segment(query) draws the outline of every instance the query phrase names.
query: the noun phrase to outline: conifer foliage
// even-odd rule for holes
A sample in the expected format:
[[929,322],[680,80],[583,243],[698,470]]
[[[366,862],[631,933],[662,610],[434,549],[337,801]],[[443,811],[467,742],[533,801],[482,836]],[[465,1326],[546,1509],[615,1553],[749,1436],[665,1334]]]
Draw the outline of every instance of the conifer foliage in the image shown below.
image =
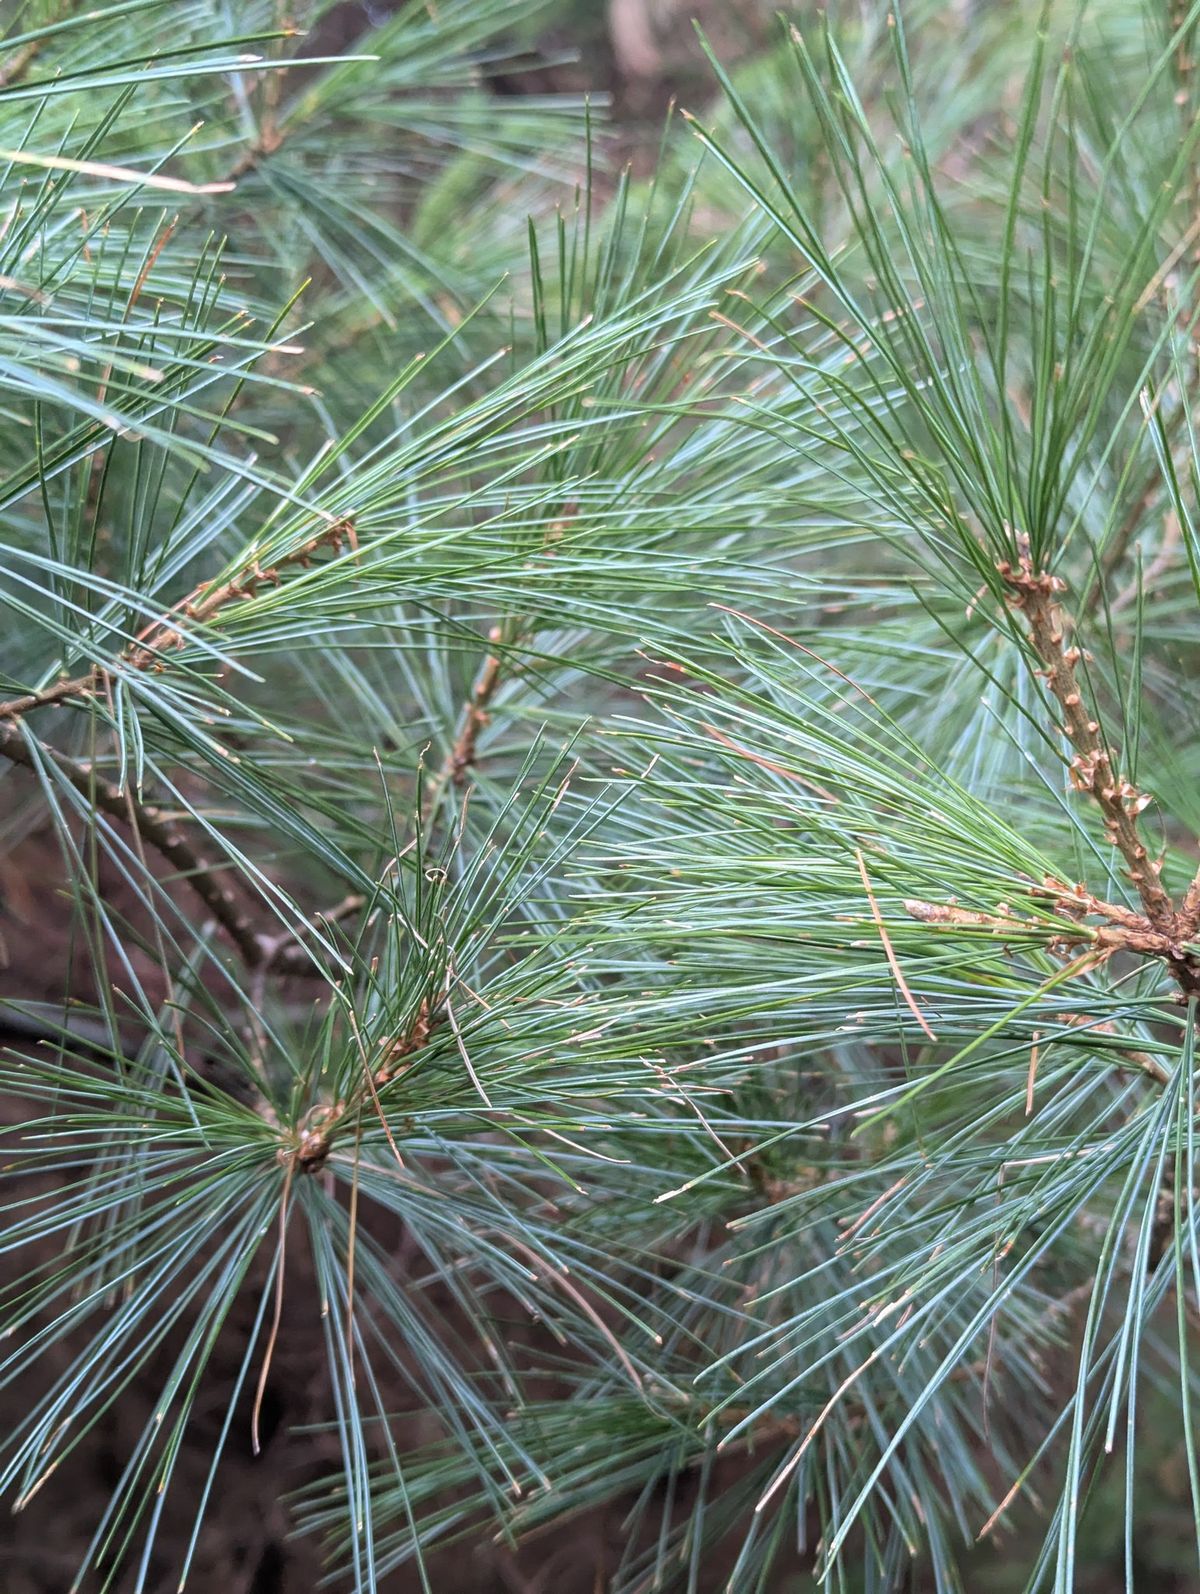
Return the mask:
[[436,1558],[457,1541],[511,1543],[601,1509],[618,1514],[621,1541],[597,1588],[772,1590],[791,1572],[843,1591],[980,1587],[980,1539],[1016,1559],[1029,1590],[1077,1589],[1095,1498],[1119,1502],[1125,1587],[1148,1565],[1145,1471],[1166,1446],[1185,1475],[1188,1579],[1200,1552],[1196,1004],[1200,997],[1200,459],[1196,295],[1200,256],[1197,6],[1004,0],[789,13],[765,56],[712,66],[713,101],[669,122],[652,180],[614,171],[595,102],[535,91],[538,39],[571,8],[529,0],[408,0],[361,27],[361,9],[259,0],[11,0],[0,57],[0,816],[5,846],[52,833],[68,888],[41,893],[36,912],[70,921],[57,1003],[6,996],[0,1091],[8,1100],[0,1384],[27,1393],[0,1447],[0,1487],[22,1508],[138,1387],[154,1405],[76,1559],[79,1589],[157,1589],[156,1535],[196,1463],[197,1411],[220,1411],[170,1586],[189,1587],[231,1451],[261,1448],[273,1370],[297,1321],[312,1325],[327,1467],[287,1503],[296,1532],[316,1536],[336,1587],[447,1586]]

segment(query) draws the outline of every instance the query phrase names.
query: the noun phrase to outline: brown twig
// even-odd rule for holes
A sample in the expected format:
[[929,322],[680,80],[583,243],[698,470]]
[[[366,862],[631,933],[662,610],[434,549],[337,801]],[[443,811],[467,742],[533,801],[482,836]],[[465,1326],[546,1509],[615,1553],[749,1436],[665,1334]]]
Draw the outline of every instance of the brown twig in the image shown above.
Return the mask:
[[[498,654],[489,652],[462,710],[453,743],[431,783],[422,810],[422,825],[427,835],[445,790],[451,785],[463,786],[476,759],[478,736],[489,720],[488,708],[502,677],[502,660]],[[297,974],[311,970],[312,960],[303,942],[310,931],[305,929],[273,938],[260,973]],[[353,893],[332,909],[313,914],[312,932],[318,922],[335,923],[351,916],[364,905],[366,898]],[[429,1010],[424,1003],[414,1029],[425,1028],[419,1037],[411,1036],[395,1046],[388,1057],[396,1061],[423,1045],[430,1027]],[[383,1084],[393,1076],[385,1070],[374,1075],[376,1084]],[[490,643],[502,640],[499,627],[489,633]],[[263,572],[260,579],[268,579],[273,572]],[[441,997],[434,1007],[440,1007]]]
[[[1053,951],[1066,953],[1081,945],[1092,945],[1106,957],[1118,952],[1161,958],[1178,979],[1177,968],[1189,956],[1179,942],[1156,931],[1144,921],[1129,924],[1130,913],[1113,905],[1097,903],[1092,911],[1099,913],[1107,911],[1119,915],[1118,922],[1097,926],[1079,924],[1073,898],[1059,905],[1065,922],[1054,928],[1048,944]],[[1008,940],[1019,934],[1042,935],[1045,921],[1018,918],[1008,910],[989,914],[963,908],[954,903],[934,903],[908,898],[903,905],[911,917],[925,924],[983,930],[994,936]],[[1119,1055],[1164,1084],[1169,1076],[1160,1063],[1146,1053],[1122,1047]],[[1114,1032],[1110,1023],[1094,1023],[1084,1016],[1069,1013],[1060,1015],[1062,1023],[1088,1026],[1108,1035]],[[1032,1103],[1032,1080],[1036,1071],[1037,1040],[1031,1060],[1026,1111]]]
[[[406,1071],[410,1059],[422,1050],[445,1017],[446,993],[444,989],[436,997],[424,996],[406,1030],[383,1043],[376,1061],[372,1064],[364,1054],[362,1083],[340,1101],[323,1103],[311,1112],[291,1154],[292,1161],[300,1173],[316,1173],[323,1167],[332,1151],[339,1128],[347,1122],[359,1123],[361,1109],[369,1103],[374,1106],[390,1143],[391,1132],[379,1101],[378,1091]],[[399,1156],[393,1141],[392,1150]]]
[[0,64],[0,90],[8,88],[23,78],[44,47],[51,35],[49,29],[66,18],[77,9],[77,0],[66,0],[58,8],[38,37],[32,39],[7,60]]
[[424,1048],[430,1037],[442,1020],[444,1003],[446,994],[444,990],[432,999],[427,995],[420,1001],[415,1015],[406,1030],[387,1044],[384,1049],[382,1059],[376,1066],[372,1076],[375,1084],[381,1087],[389,1083],[408,1068],[408,1059]]
[[[1053,925],[1050,940],[1052,950],[1065,952],[1085,944],[1108,953],[1125,952],[1171,960],[1186,956],[1185,950],[1175,935],[1158,930],[1142,917],[1108,904],[1096,904],[1088,913],[1105,914],[1107,909],[1119,917],[1104,925],[1090,925],[1080,922],[1072,901],[1059,904],[1062,922]],[[1018,935],[1042,936],[1046,921],[1020,918],[1005,910],[991,914],[963,908],[954,903],[932,903],[917,899],[905,899],[904,906],[910,917],[925,923],[982,929],[999,938],[1012,938]]]
[[[477,675],[470,694],[461,710],[453,743],[429,788],[422,812],[422,825],[427,829],[448,786],[463,786],[476,761],[479,735],[489,722],[489,709],[496,692],[503,680],[503,658],[497,646],[519,640],[526,623],[519,619],[509,624],[507,636],[504,627],[496,626],[489,631],[488,642],[492,644]],[[577,512],[577,505],[570,503],[564,506],[561,517],[548,524],[542,538],[541,551],[544,555],[562,536],[571,519]]]
[[1030,643],[1041,664],[1039,672],[1064,715],[1061,730],[1073,749],[1069,772],[1076,790],[1089,795],[1100,809],[1110,841],[1125,860],[1127,873],[1142,900],[1143,916],[1098,903],[1080,887],[1074,900],[1084,914],[1099,913],[1110,920],[1110,929],[1095,931],[1097,944],[1163,958],[1186,1000],[1200,995],[1200,957],[1187,946],[1200,932],[1200,870],[1178,909],[1159,880],[1160,863],[1150,859],[1140,833],[1139,818],[1151,799],[1120,772],[1115,755],[1102,737],[1100,725],[1086,706],[1076,668],[1083,655],[1078,645],[1066,645],[1069,620],[1059,600],[1066,587],[1059,577],[1034,567],[1027,537],[1019,538],[1017,565],[1005,560],[996,567],[1006,587],[1010,606],[1025,618]]
[[234,888],[235,878],[226,867],[212,865],[197,853],[172,819],[101,776],[93,767],[83,765],[44,743],[27,741],[18,724],[0,725],[0,755],[36,773],[43,761],[52,764],[67,782],[96,809],[125,824],[133,823],[141,839],[168,861],[230,937],[249,966],[256,966],[262,959],[263,947],[248,915],[239,908]]
[[[443,797],[449,787],[465,785],[468,771],[476,763],[478,735],[489,721],[489,706],[502,677],[502,661],[498,654],[489,652],[460,713],[453,743],[427,787],[420,814],[421,828],[428,837]],[[497,643],[500,639],[500,628],[492,628],[488,641]]]
[[252,171],[265,159],[276,152],[285,141],[286,135],[265,121],[256,139],[251,141],[223,175],[220,181],[235,184]]
[[[1055,926],[1050,945],[1061,952],[1088,943],[1103,957],[1122,952],[1162,960],[1186,1002],[1200,997],[1200,956],[1191,945],[1200,933],[1200,870],[1178,908],[1159,880],[1160,864],[1150,859],[1139,829],[1139,816],[1152,799],[1121,773],[1115,753],[1109,748],[1085,701],[1076,667],[1083,656],[1079,647],[1066,641],[1070,622],[1059,600],[1066,583],[1048,571],[1034,568],[1028,537],[1018,539],[1017,564],[1005,560],[996,567],[1007,590],[1008,604],[1026,620],[1029,642],[1040,663],[1039,673],[1063,714],[1061,732],[1071,746],[1070,775],[1076,790],[1091,797],[1101,812],[1109,839],[1123,859],[1141,900],[1143,913],[1099,900],[1082,886],[1071,887],[1049,879],[1044,884],[1062,926]],[[1005,907],[993,914],[912,900],[905,904],[910,915],[926,923],[978,927],[1000,937],[1042,933],[1044,925],[1035,920],[1020,920]],[[1162,1070],[1138,1052],[1135,1061],[1161,1080]],[[1090,917],[1105,921],[1098,925],[1083,922]]]
[[141,630],[117,661],[108,666],[96,665],[83,676],[63,679],[49,687],[0,703],[0,721],[16,719],[39,708],[95,694],[109,678],[119,675],[121,666],[141,672],[162,669],[164,653],[183,648],[187,640],[186,624],[210,624],[223,608],[237,601],[255,596],[263,584],[278,585],[282,568],[298,565],[306,569],[322,546],[339,552],[343,544],[358,547],[354,526],[350,519],[335,520],[265,568],[256,559],[224,583],[203,582]]
[[[285,64],[275,66],[263,75],[263,110],[257,135],[246,147],[224,175],[223,181],[235,184],[281,148],[290,135],[291,128],[281,129],[277,123],[283,83],[290,66]],[[299,31],[293,27],[284,27],[285,37],[293,37]],[[304,125],[302,116],[293,125]]]
[[1184,896],[1180,915],[1183,922],[1183,929],[1189,940],[1195,938],[1200,929],[1200,870],[1198,870]]
[[292,551],[279,556],[275,563],[264,568],[257,559],[226,581],[202,583],[139,633],[124,655],[126,663],[135,670],[162,669],[162,653],[184,647],[187,639],[185,622],[208,624],[228,605],[254,596],[264,584],[279,586],[281,568],[298,565],[306,569],[323,546],[338,554],[344,542],[357,549],[357,540],[353,522],[345,518],[331,522]]
[[[478,736],[488,722],[488,707],[501,679],[501,657],[489,652],[474,684],[471,695],[464,708],[456,738],[447,760],[448,777],[454,784],[462,785],[476,760]],[[489,632],[489,642],[500,642],[503,634],[498,627]]]
[[[926,923],[953,925],[987,925],[997,935],[1009,935],[1015,926],[1036,928],[1035,921],[1019,921],[1009,918],[972,913],[952,905],[929,904],[911,899],[905,903],[906,910],[915,918]],[[1119,1060],[1165,1084],[1170,1074],[1158,1060],[1145,1052],[1121,1045],[1116,1049]],[[1057,1015],[1061,1024],[1086,1028],[1105,1035],[1115,1035],[1112,1021],[1098,1022],[1083,1014],[1066,1012]],[[1035,1030],[1027,1078],[1026,1115],[1032,1111],[1033,1091],[1039,1060],[1041,1034]],[[1109,951],[1123,950],[1146,953],[1147,948],[1121,936],[1119,932],[1111,932],[1107,942]],[[1087,932],[1068,932],[1056,936],[1050,945],[1060,944],[1057,949],[1065,951],[1091,937]],[[1151,955],[1164,955],[1160,950]],[[1073,972],[1084,973],[1083,967]],[[1102,936],[1104,931],[1092,932]]]
[[71,698],[94,694],[103,682],[104,672],[96,667],[85,676],[74,678],[63,678],[53,686],[0,703],[0,721],[16,719],[41,707],[60,703]]
[[[193,848],[177,826],[149,804],[131,801],[129,794],[40,740],[35,744],[41,757],[53,763],[75,789],[99,810],[134,825],[139,836],[176,868],[232,939],[249,968],[299,974],[314,972],[314,962],[294,941],[295,932],[270,938],[256,932],[248,916],[236,906],[235,879],[227,869],[213,870]],[[264,583],[278,584],[280,568],[290,565],[306,566],[323,546],[339,552],[344,543],[357,547],[353,523],[346,518],[329,524],[265,570],[257,561],[227,581],[202,583],[141,631],[119,661],[133,671],[162,670],[162,654],[186,645],[186,625],[210,623],[228,604],[253,596]],[[115,666],[94,666],[87,674],[0,704],[0,753],[11,761],[36,771],[38,762],[20,728],[21,719],[35,709],[109,691],[118,672]],[[363,901],[356,895],[323,916],[331,923],[357,910]]]
[[1150,859],[1139,830],[1138,817],[1152,799],[1121,774],[1114,755],[1102,736],[1099,722],[1092,718],[1076,672],[1083,655],[1079,647],[1067,644],[1068,619],[1058,599],[1067,586],[1058,576],[1034,568],[1027,539],[1022,538],[1016,566],[1005,560],[997,568],[1008,590],[1009,604],[1027,621],[1029,641],[1042,666],[1039,672],[1064,715],[1062,731],[1074,751],[1069,770],[1076,790],[1089,794],[1100,809],[1108,836],[1125,861],[1128,875],[1140,895],[1148,920],[1161,931],[1175,932],[1175,909],[1158,877],[1160,865]]
[[0,90],[7,89],[23,77],[39,53],[44,43],[44,39],[33,39],[6,61],[0,64]]
[[[1175,98],[1180,111],[1183,138],[1189,137],[1194,113],[1194,73],[1196,62],[1194,52],[1194,30],[1186,27],[1189,8],[1186,0],[1170,0],[1168,11],[1168,27],[1175,40],[1173,64],[1178,87]],[[1187,213],[1191,219],[1200,215],[1200,165],[1193,156],[1189,169],[1190,190],[1186,196]]]
[[258,971],[260,975],[291,975],[312,972],[313,958],[305,943],[317,934],[320,925],[335,925],[354,915],[365,905],[366,899],[361,893],[350,893],[331,908],[314,911],[307,924],[281,932],[270,938],[260,936],[263,946],[263,960]]

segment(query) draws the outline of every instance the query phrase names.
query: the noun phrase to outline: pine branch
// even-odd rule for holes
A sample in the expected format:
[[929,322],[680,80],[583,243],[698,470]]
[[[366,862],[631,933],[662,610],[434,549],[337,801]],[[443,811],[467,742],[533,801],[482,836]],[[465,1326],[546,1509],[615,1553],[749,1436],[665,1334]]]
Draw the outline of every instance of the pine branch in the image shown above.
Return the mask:
[[0,721],[17,719],[39,708],[56,704],[78,697],[91,696],[103,688],[104,672],[98,667],[84,676],[73,678],[64,678],[51,687],[0,703]]
[[[448,786],[464,786],[469,771],[476,762],[478,736],[488,722],[489,705],[502,680],[502,661],[499,654],[488,652],[477,676],[471,692],[461,709],[453,742],[430,784],[422,810],[422,827],[428,833]],[[489,634],[489,642],[498,643],[502,637],[501,627],[494,627]]]
[[[1069,767],[1074,789],[1091,797],[1101,812],[1109,840],[1120,853],[1143,904],[1143,914],[1100,899],[1082,885],[1071,887],[1050,879],[1044,885],[1062,925],[1050,938],[1051,949],[1064,952],[1087,945],[1106,958],[1120,952],[1162,960],[1185,1000],[1200,995],[1200,957],[1189,946],[1200,925],[1200,871],[1178,909],[1160,881],[1160,864],[1150,860],[1139,827],[1139,817],[1152,799],[1121,774],[1116,757],[1086,706],[1077,667],[1084,654],[1078,646],[1066,644],[1072,622],[1059,600],[1067,585],[1060,577],[1034,568],[1027,538],[1021,538],[1017,566],[1006,560],[996,566],[1008,592],[1008,604],[1026,620],[1029,642],[1042,667],[1037,670],[1064,715],[1061,730],[1074,751]],[[924,923],[982,929],[999,938],[1042,933],[1042,922],[1021,919],[1006,910],[993,914],[909,898],[904,905],[910,916]],[[1104,920],[1099,926],[1083,923],[1087,918]]]
[[1067,584],[1054,574],[1034,569],[1026,538],[1015,569],[1007,560],[996,566],[1009,591],[1009,604],[1024,615],[1032,648],[1042,663],[1040,674],[1065,715],[1062,730],[1075,752],[1069,768],[1074,788],[1091,796],[1103,815],[1107,834],[1126,862],[1127,873],[1137,889],[1151,924],[1165,934],[1175,930],[1175,908],[1158,878],[1161,865],[1150,860],[1139,831],[1138,817],[1152,799],[1121,774],[1114,754],[1103,739],[1099,722],[1091,718],[1075,668],[1084,655],[1078,646],[1065,644],[1070,622],[1058,600]]
[[109,666],[97,665],[83,676],[61,680],[53,686],[0,703],[0,721],[14,719],[45,706],[94,695],[125,666],[139,672],[163,670],[165,653],[186,646],[188,623],[209,624],[229,605],[254,596],[263,585],[280,585],[280,569],[291,566],[309,567],[314,555],[324,546],[337,553],[345,542],[356,549],[357,541],[352,520],[337,520],[264,569],[257,559],[225,582],[203,582],[142,630],[125,651],[119,662]]
[[0,90],[6,89],[21,81],[34,63],[52,34],[54,25],[63,21],[76,9],[77,0],[64,0],[50,24],[44,26],[37,37],[31,39],[9,59],[0,63]]
[[[138,802],[102,778],[46,744],[37,743],[45,756],[51,759],[81,795],[111,816],[128,822],[131,815],[141,837],[178,869],[230,936],[248,966],[261,972],[313,976],[321,971],[292,933],[269,937],[254,930],[249,919],[233,907],[232,877],[223,873],[217,886],[208,865],[194,851],[176,824],[166,822],[154,808]],[[357,547],[353,523],[341,519],[264,569],[257,560],[228,581],[202,583],[140,633],[122,657],[121,664],[138,671],[163,670],[163,654],[186,645],[188,623],[210,624],[228,605],[252,596],[265,584],[278,585],[280,568],[293,565],[307,566],[323,546],[338,552],[345,542]],[[52,687],[0,704],[0,754],[31,769],[37,767],[17,723],[32,710],[107,691],[116,667],[95,666],[86,675],[61,681]],[[320,917],[335,923],[362,905],[363,899],[355,895]],[[312,933],[313,926],[295,933]]]
[[[50,759],[80,794],[100,811],[127,823],[132,817],[141,838],[173,864],[227,932],[248,966],[263,975],[322,977],[322,970],[302,943],[317,932],[317,920],[333,925],[350,916],[364,906],[365,898],[353,893],[328,910],[315,912],[310,923],[279,934],[255,931],[248,917],[234,910],[232,888],[238,878],[221,866],[211,867],[194,850],[175,822],[166,819],[159,810],[140,801],[40,740],[36,745],[42,756]],[[16,722],[0,723],[0,756],[34,771],[38,765]],[[57,699],[41,693],[34,706]]]
[[390,1142],[391,1134],[377,1092],[404,1073],[445,1019],[447,994],[444,988],[435,998],[423,997],[408,1026],[399,1034],[383,1042],[374,1060],[363,1056],[361,1077],[352,1089],[338,1100],[324,1103],[312,1110],[297,1134],[292,1155],[293,1164],[298,1172],[312,1175],[323,1169],[333,1149],[338,1132],[345,1125],[357,1123],[364,1108],[373,1108],[379,1118]]
[[[461,712],[454,741],[432,781],[422,808],[422,827],[427,839],[431,835],[442,798],[449,786],[463,786],[477,757],[477,738],[489,719],[488,709],[495,692],[502,681],[502,660],[498,654],[489,652]],[[304,944],[310,932],[302,931],[277,937],[266,954],[261,972],[283,975],[312,972],[312,959]],[[351,917],[365,905],[366,897],[353,893],[331,909],[314,913],[313,922],[337,923]],[[496,626],[489,634],[489,641],[499,642],[503,632]],[[376,1075],[376,1083],[383,1083],[387,1080]],[[394,1055],[408,1055],[403,1048]]]
[[[488,655],[477,679],[469,702],[465,705],[458,736],[447,760],[448,777],[457,785],[462,785],[476,758],[478,736],[488,721],[488,707],[501,678],[501,660],[499,654]],[[490,640],[500,641],[500,631],[497,627],[491,634]]]
[[263,948],[263,956],[259,971],[263,975],[311,975],[315,973],[312,955],[305,944],[317,931],[320,925],[337,925],[360,911],[367,899],[359,893],[351,893],[328,909],[313,911],[307,924],[271,937],[260,937]]
[[256,138],[250,142],[236,160],[228,167],[219,180],[223,183],[236,185],[239,181],[257,168],[261,162],[277,152],[287,140],[287,130],[278,130],[273,119],[265,118]]
[[[427,828],[448,785],[465,785],[468,772],[476,762],[478,737],[489,721],[489,708],[496,692],[503,681],[503,661],[500,652],[489,651],[477,676],[470,695],[462,707],[453,744],[433,781],[424,807],[423,822]],[[547,524],[541,543],[541,553],[546,554],[562,539],[565,529],[578,512],[578,505],[572,502],[563,506],[561,515]],[[489,633],[488,642],[498,645],[506,642],[511,648],[524,638],[528,622],[519,618],[508,623],[507,627],[494,626]]]
[[[1119,914],[1118,922],[1105,926],[1085,926],[1074,922],[1078,914],[1077,897],[1061,897],[1056,904],[1070,923],[1055,932],[1048,944],[1052,951],[1064,953],[1089,944],[1106,957],[1118,952],[1163,958],[1172,968],[1183,953],[1178,942],[1153,931],[1135,915],[1106,904],[1096,904],[1090,911]],[[906,899],[903,906],[912,919],[929,925],[984,930],[1000,940],[1014,939],[1017,935],[1039,934],[1043,922],[1006,913],[991,914],[963,908],[956,903],[933,903],[918,899]],[[1170,1076],[1160,1063],[1145,1052],[1122,1048],[1119,1056],[1128,1059],[1135,1068],[1152,1076],[1162,1085]],[[1103,1033],[1113,1033],[1111,1024],[1095,1024],[1080,1015],[1061,1014],[1061,1022],[1078,1023]],[[1079,976],[1089,971],[1083,966],[1074,970]]]
[[263,960],[264,948],[249,916],[237,907],[236,878],[225,866],[212,864],[197,853],[174,821],[101,776],[94,768],[79,763],[41,741],[34,752],[17,724],[0,725],[0,753],[11,762],[37,773],[40,759],[50,762],[76,791],[99,811],[125,824],[133,823],[142,840],[166,859],[226,932],[250,967],[256,966]]

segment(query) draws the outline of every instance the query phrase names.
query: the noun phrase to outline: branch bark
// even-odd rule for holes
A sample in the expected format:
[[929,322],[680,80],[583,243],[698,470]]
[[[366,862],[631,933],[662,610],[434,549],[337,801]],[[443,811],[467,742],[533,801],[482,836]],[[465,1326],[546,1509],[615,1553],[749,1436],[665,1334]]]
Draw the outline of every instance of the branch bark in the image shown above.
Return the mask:
[[[1121,773],[1116,753],[1107,745],[1098,719],[1092,717],[1077,670],[1083,651],[1066,639],[1071,622],[1059,599],[1067,586],[1058,576],[1034,566],[1028,538],[1018,538],[1018,561],[997,564],[1010,607],[1024,618],[1031,647],[1040,664],[1038,671],[1062,713],[1061,733],[1071,746],[1070,775],[1076,790],[1089,796],[1101,812],[1108,837],[1125,862],[1127,872],[1141,899],[1142,914],[1098,898],[1085,888],[1049,879],[1043,884],[1062,927],[1050,938],[1053,949],[1064,951],[1090,944],[1101,958],[1120,952],[1161,959],[1179,989],[1182,1001],[1200,998],[1200,958],[1190,945],[1200,929],[1200,871],[1178,907],[1159,879],[1161,865],[1149,857],[1138,820],[1152,798]],[[904,905],[911,916],[925,923],[985,929],[998,937],[1043,932],[1041,923],[1021,920],[1006,910],[992,914],[911,899]],[[1089,917],[1102,919],[1101,925],[1084,923]]]
[[212,864],[194,849],[174,821],[101,776],[94,768],[81,764],[41,741],[29,742],[17,723],[0,724],[0,753],[11,762],[37,773],[40,759],[51,764],[88,803],[112,818],[135,827],[142,840],[169,862],[229,936],[248,965],[255,967],[264,959],[264,945],[249,916],[239,906],[235,889],[236,878],[226,866]]
[[1175,908],[1158,878],[1160,865],[1150,859],[1139,830],[1139,816],[1152,799],[1119,771],[1116,756],[1103,739],[1099,721],[1091,717],[1076,670],[1083,653],[1077,645],[1065,645],[1068,620],[1058,599],[1067,586],[1058,576],[1034,569],[1026,541],[1016,566],[1004,561],[997,568],[1008,589],[1010,606],[1022,614],[1028,626],[1029,640],[1042,665],[1040,672],[1064,716],[1062,731],[1074,751],[1069,770],[1076,789],[1090,795],[1102,813],[1109,838],[1125,860],[1127,871],[1141,898],[1148,919],[1160,932],[1175,933]]

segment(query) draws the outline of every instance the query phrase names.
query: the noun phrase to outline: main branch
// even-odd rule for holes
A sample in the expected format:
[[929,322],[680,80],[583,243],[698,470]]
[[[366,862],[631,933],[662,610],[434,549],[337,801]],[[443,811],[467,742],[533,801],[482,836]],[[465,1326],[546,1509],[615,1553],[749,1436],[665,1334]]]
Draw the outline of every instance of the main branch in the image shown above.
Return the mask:
[[1052,573],[1035,570],[1025,540],[1016,567],[1005,561],[997,568],[1008,589],[1010,606],[1022,614],[1027,623],[1029,640],[1042,665],[1040,671],[1065,720],[1061,728],[1073,750],[1069,773],[1076,789],[1091,796],[1103,815],[1106,832],[1126,863],[1128,875],[1139,893],[1148,919],[1159,930],[1172,935],[1177,927],[1175,908],[1159,878],[1160,864],[1150,859],[1139,830],[1139,816],[1151,800],[1120,772],[1116,756],[1103,739],[1099,722],[1090,715],[1076,671],[1083,654],[1077,645],[1067,645],[1068,620],[1058,599],[1067,585]]
[[[1185,1000],[1200,997],[1200,957],[1192,947],[1200,927],[1200,873],[1177,907],[1160,880],[1161,864],[1150,857],[1140,830],[1140,816],[1152,799],[1121,772],[1118,756],[1108,745],[1086,702],[1078,671],[1083,652],[1067,638],[1071,622],[1059,599],[1067,585],[1057,576],[1034,565],[1027,536],[1019,538],[1016,564],[1006,560],[997,566],[1011,608],[1023,617],[1039,673],[1062,714],[1061,732],[1071,746],[1070,772],[1073,785],[1097,805],[1110,841],[1121,856],[1142,903],[1142,913],[1097,897],[1085,888],[1047,879],[1044,886],[1061,926],[1051,937],[1051,947],[1064,952],[1089,943],[1102,958],[1120,952],[1162,960]],[[905,906],[912,916],[926,923],[978,928],[1004,937],[1038,930],[1038,926],[1007,913],[982,914],[953,905],[909,901]]]

